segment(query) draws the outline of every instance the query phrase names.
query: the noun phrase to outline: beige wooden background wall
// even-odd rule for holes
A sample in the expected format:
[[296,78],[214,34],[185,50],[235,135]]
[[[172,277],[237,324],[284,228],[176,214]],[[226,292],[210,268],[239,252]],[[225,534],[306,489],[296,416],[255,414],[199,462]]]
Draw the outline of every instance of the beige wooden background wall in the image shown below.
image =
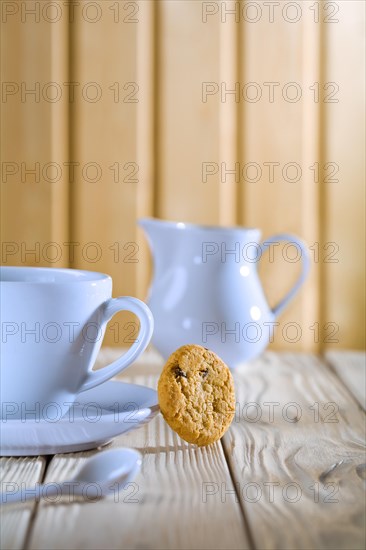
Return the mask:
[[[314,261],[310,278],[300,294],[283,315],[274,348],[317,350],[324,347],[361,348],[364,344],[364,49],[365,3],[360,1],[314,2],[203,2],[191,0],[87,1],[2,1],[2,148],[1,217],[2,263],[6,265],[68,266],[109,272],[114,278],[114,295],[130,294],[145,298],[150,274],[150,255],[135,220],[142,216],[223,225],[237,224],[261,227],[265,238],[275,232],[294,232],[307,241]],[[260,271],[271,303],[283,294],[295,276],[298,265],[282,261],[280,253],[272,265],[263,259]],[[303,335],[296,344],[285,341],[280,331],[288,322],[299,322]],[[231,171],[237,162],[240,168],[239,182],[221,170],[222,165]],[[203,181],[203,162],[220,170]],[[115,333],[107,330],[107,344],[114,344]],[[239,97],[229,93],[239,82]],[[296,162],[302,171],[298,182],[294,166]],[[273,178],[268,163],[276,163]]]

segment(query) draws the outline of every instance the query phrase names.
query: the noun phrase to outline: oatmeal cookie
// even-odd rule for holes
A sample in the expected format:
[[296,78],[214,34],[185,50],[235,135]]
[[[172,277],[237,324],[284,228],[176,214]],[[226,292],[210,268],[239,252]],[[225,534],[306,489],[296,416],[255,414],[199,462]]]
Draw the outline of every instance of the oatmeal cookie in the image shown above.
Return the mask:
[[232,422],[235,412],[235,402],[234,383],[230,370],[222,360],[213,352],[198,345],[185,345],[174,352],[169,358],[162,371],[158,385],[158,397],[161,411],[169,426],[185,441],[201,446],[210,444],[220,439]]

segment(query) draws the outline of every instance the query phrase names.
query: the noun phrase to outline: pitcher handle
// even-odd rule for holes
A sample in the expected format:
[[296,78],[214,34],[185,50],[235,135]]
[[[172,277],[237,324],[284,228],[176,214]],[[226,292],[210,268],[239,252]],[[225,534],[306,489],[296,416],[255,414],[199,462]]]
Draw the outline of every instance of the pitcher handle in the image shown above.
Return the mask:
[[270,237],[261,244],[262,254],[272,243],[280,241],[286,241],[292,243],[297,246],[301,253],[302,269],[300,274],[297,280],[293,286],[277,305],[272,308],[272,312],[276,318],[294,297],[307,278],[310,268],[310,256],[306,246],[300,239],[293,235],[289,234],[279,234]]

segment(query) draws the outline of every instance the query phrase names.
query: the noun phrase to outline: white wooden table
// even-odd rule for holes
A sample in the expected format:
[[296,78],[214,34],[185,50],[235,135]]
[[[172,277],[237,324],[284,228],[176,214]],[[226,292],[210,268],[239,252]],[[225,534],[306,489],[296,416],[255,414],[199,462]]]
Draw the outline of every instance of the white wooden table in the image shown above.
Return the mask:
[[[132,487],[123,494],[94,502],[68,501],[29,503],[2,506],[1,526],[2,548],[51,549],[257,549],[359,549],[365,546],[365,416],[365,356],[358,352],[330,353],[324,359],[304,354],[276,354],[270,352],[236,371],[237,414],[232,425],[221,441],[211,447],[197,448],[182,441],[166,424],[160,414],[149,424],[114,440],[113,446],[132,446],[143,454],[142,470]],[[31,458],[1,458],[2,480],[30,484],[69,479],[85,458],[98,451]],[[155,387],[162,362],[153,352],[149,352],[120,379]],[[99,364],[108,363],[119,351],[104,349],[99,358]]]

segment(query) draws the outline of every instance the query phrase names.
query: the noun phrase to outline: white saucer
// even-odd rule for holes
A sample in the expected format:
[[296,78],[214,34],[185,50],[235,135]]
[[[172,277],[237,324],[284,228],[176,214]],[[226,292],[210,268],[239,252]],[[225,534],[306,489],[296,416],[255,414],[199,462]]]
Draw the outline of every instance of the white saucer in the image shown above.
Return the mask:
[[18,419],[0,421],[0,456],[28,456],[83,451],[98,447],[109,442],[116,436],[139,427],[153,418],[159,410],[156,391],[147,387],[115,381],[110,381],[77,396],[77,402],[63,418],[54,421],[42,419],[37,421],[33,419],[22,420]]

